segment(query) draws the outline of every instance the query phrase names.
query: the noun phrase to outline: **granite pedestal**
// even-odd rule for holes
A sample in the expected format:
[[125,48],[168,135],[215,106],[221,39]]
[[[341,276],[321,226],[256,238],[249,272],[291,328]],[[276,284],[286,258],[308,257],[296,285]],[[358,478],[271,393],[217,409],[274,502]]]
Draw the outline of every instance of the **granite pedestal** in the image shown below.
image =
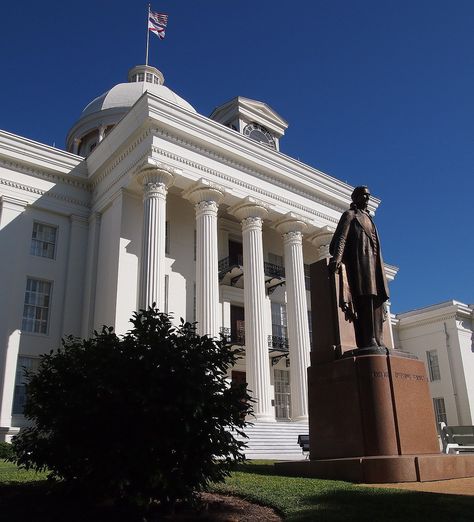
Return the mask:
[[474,455],[445,455],[440,452],[432,401],[424,363],[410,354],[391,348],[372,354],[352,356],[355,345],[352,328],[337,305],[337,275],[329,273],[326,260],[312,265],[313,350],[311,354],[311,365],[308,370],[310,457],[307,461],[276,463],[278,471],[286,474],[369,483],[441,480],[474,476]]

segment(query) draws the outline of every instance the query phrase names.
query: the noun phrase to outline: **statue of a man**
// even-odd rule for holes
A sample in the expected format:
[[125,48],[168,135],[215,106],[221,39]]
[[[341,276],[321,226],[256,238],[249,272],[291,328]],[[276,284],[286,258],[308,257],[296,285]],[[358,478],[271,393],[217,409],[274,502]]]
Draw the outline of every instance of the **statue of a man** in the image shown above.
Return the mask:
[[372,348],[385,347],[383,339],[384,303],[389,297],[388,287],[385,275],[378,234],[367,208],[370,197],[370,192],[366,186],[360,186],[355,188],[351,196],[352,202],[350,209],[342,214],[330,245],[330,252],[332,256],[329,266],[333,272],[339,272],[345,291],[341,292],[340,305],[347,313],[349,309],[353,312],[353,317],[357,348]]

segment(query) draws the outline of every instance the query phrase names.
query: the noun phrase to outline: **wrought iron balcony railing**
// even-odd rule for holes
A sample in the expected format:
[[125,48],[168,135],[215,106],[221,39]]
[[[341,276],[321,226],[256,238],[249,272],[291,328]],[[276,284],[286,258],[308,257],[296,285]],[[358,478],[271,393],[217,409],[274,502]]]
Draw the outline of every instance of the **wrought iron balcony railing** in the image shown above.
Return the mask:
[[268,338],[268,344],[270,351],[278,351],[287,352],[289,351],[288,338],[273,335],[269,335]]
[[[221,327],[220,332],[224,337],[228,343],[239,345],[245,345],[245,333],[244,326],[236,329]],[[269,335],[268,338],[268,345],[269,351],[287,352],[289,351],[288,342],[288,338],[279,336]]]
[[279,279],[285,278],[285,268],[282,266],[267,262],[264,262],[264,269],[265,275],[274,278],[281,278]]

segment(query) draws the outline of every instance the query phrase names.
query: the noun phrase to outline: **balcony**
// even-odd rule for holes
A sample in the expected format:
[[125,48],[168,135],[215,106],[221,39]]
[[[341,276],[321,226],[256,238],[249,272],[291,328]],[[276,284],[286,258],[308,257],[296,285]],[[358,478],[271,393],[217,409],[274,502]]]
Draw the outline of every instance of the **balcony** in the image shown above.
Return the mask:
[[[244,273],[242,256],[233,257],[228,257],[220,260],[218,266],[220,284],[242,288],[244,284]],[[269,295],[277,288],[286,283],[285,275],[285,271],[284,267],[268,262],[264,262],[265,286]]]
[[285,273],[285,268],[282,266],[267,262],[264,262],[265,284],[267,291],[269,295],[279,287],[286,283]]
[[220,284],[223,284],[229,286],[235,286],[243,288],[243,260],[241,255],[234,257],[227,257],[219,261],[218,265],[219,279]]
[[[241,321],[238,322],[241,323],[234,328],[229,328],[221,327],[220,332],[229,344],[233,345],[244,346],[245,344],[245,324]],[[272,335],[268,335],[268,349],[271,354],[280,354],[284,356],[289,353],[288,338]]]
[[272,352],[288,352],[289,350],[288,339],[287,337],[282,337],[273,335],[269,335],[268,338],[268,343],[269,351]]

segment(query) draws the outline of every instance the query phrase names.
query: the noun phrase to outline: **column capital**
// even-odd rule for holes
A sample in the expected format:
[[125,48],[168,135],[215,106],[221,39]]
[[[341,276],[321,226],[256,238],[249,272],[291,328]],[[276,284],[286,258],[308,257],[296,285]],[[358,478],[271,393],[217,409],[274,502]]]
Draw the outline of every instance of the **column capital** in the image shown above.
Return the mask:
[[167,190],[174,182],[176,176],[182,173],[181,169],[179,169],[158,161],[150,157],[147,157],[144,162],[140,164],[136,170],[136,175],[139,182],[142,183],[146,194],[149,192],[151,196],[155,192],[166,194]]
[[333,236],[335,229],[329,226],[324,226],[316,232],[307,238],[316,248],[320,248],[322,246],[329,245]]
[[308,239],[318,250],[319,256],[319,260],[330,257],[329,250],[329,245],[333,236],[335,229],[329,226],[324,226],[315,233],[311,235]]
[[225,188],[217,184],[203,178],[201,178],[187,189],[183,192],[183,197],[196,205],[205,202],[214,203],[218,206],[226,193]]
[[283,240],[284,244],[302,244],[303,236],[302,232],[298,231],[290,231],[283,234]]
[[229,209],[229,213],[234,216],[242,222],[248,218],[260,218],[261,221],[268,216],[270,207],[265,203],[252,197],[247,197]]
[[273,227],[279,232],[283,235],[290,233],[298,232],[301,234],[307,230],[309,224],[309,220],[304,217],[294,213],[290,212],[284,216],[276,222],[274,223]]

